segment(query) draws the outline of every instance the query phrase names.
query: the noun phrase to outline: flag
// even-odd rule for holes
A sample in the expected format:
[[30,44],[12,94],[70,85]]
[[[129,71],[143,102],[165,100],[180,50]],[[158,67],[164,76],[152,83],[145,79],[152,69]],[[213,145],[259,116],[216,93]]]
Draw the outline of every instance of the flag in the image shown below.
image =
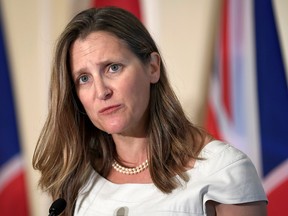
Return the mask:
[[114,6],[119,7],[131,12],[133,14],[139,19],[141,20],[141,14],[140,5],[138,0],[93,0],[91,5],[97,8],[108,6]]
[[251,158],[263,180],[263,184],[268,197],[268,215],[281,215],[288,210],[288,206],[284,203],[288,198],[288,131],[286,125],[288,121],[288,97],[287,78],[285,72],[273,9],[271,0],[241,0],[224,0],[219,25],[219,32],[216,40],[215,47],[214,70],[211,77],[211,86],[207,112],[206,127],[216,138],[222,139],[234,145],[245,153]]
[[1,18],[0,19],[0,209],[1,215],[10,216],[28,216],[28,206],[23,165],[21,157],[15,112],[13,100],[13,94],[10,80],[8,59],[5,48],[4,31]]
[[256,41],[257,59],[256,57],[257,67],[257,84],[260,124],[260,136],[262,149],[264,184],[270,202],[268,210],[269,215],[281,215],[288,210],[287,202],[288,198],[288,131],[287,127],[288,117],[288,77],[285,76],[285,71],[281,49],[277,32],[277,28],[271,1],[267,0],[255,0],[254,7],[255,19]]

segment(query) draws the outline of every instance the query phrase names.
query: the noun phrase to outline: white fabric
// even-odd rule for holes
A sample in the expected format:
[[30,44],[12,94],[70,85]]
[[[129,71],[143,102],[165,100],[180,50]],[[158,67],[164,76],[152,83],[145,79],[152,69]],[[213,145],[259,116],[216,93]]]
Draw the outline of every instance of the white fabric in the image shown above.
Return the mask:
[[185,186],[175,190],[170,194],[165,194],[160,191],[152,184],[115,184],[109,181],[97,174],[93,173],[88,183],[82,190],[79,195],[76,205],[74,214],[77,216],[95,216],[99,215],[104,216],[120,215],[139,216],[143,215],[164,216],[184,216],[193,215],[202,216],[206,215],[205,202],[209,200],[213,200],[222,203],[230,204],[241,203],[263,200],[267,200],[259,178],[255,169],[249,158],[244,154],[230,145],[217,141],[213,141],[204,147],[200,156],[206,159],[196,161],[194,168],[186,172],[190,175],[190,181]]

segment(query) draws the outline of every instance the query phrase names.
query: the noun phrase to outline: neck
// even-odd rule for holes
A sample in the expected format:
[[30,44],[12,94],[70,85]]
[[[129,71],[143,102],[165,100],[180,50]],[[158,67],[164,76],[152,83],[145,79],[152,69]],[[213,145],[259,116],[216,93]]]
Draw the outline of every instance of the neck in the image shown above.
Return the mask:
[[116,146],[117,156],[118,154],[119,159],[123,164],[128,166],[131,167],[136,166],[144,162],[147,158],[147,150],[148,142],[147,138],[130,137],[126,137],[118,136],[113,135],[113,139]]

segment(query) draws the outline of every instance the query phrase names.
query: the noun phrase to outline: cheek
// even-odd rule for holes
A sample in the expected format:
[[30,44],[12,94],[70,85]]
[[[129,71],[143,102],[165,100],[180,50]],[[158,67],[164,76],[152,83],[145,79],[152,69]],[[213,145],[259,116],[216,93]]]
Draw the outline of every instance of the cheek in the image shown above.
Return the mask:
[[89,107],[91,103],[90,100],[90,95],[88,94],[89,93],[81,90],[80,89],[77,93],[79,99],[82,105],[86,111],[89,111]]
[[131,96],[136,105],[141,106],[145,109],[148,104],[150,96],[150,82],[148,81],[144,78],[145,79],[139,79],[132,84],[127,90],[127,94]]

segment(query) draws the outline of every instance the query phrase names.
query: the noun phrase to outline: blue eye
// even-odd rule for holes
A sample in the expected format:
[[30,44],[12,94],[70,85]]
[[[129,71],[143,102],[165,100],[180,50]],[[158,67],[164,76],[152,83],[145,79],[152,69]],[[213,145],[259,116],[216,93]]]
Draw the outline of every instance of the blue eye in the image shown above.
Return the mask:
[[111,65],[110,66],[109,71],[113,73],[116,72],[117,72],[121,69],[121,65],[119,64],[113,64]]
[[82,75],[79,79],[79,84],[83,84],[87,82],[88,82],[89,78],[88,75]]

